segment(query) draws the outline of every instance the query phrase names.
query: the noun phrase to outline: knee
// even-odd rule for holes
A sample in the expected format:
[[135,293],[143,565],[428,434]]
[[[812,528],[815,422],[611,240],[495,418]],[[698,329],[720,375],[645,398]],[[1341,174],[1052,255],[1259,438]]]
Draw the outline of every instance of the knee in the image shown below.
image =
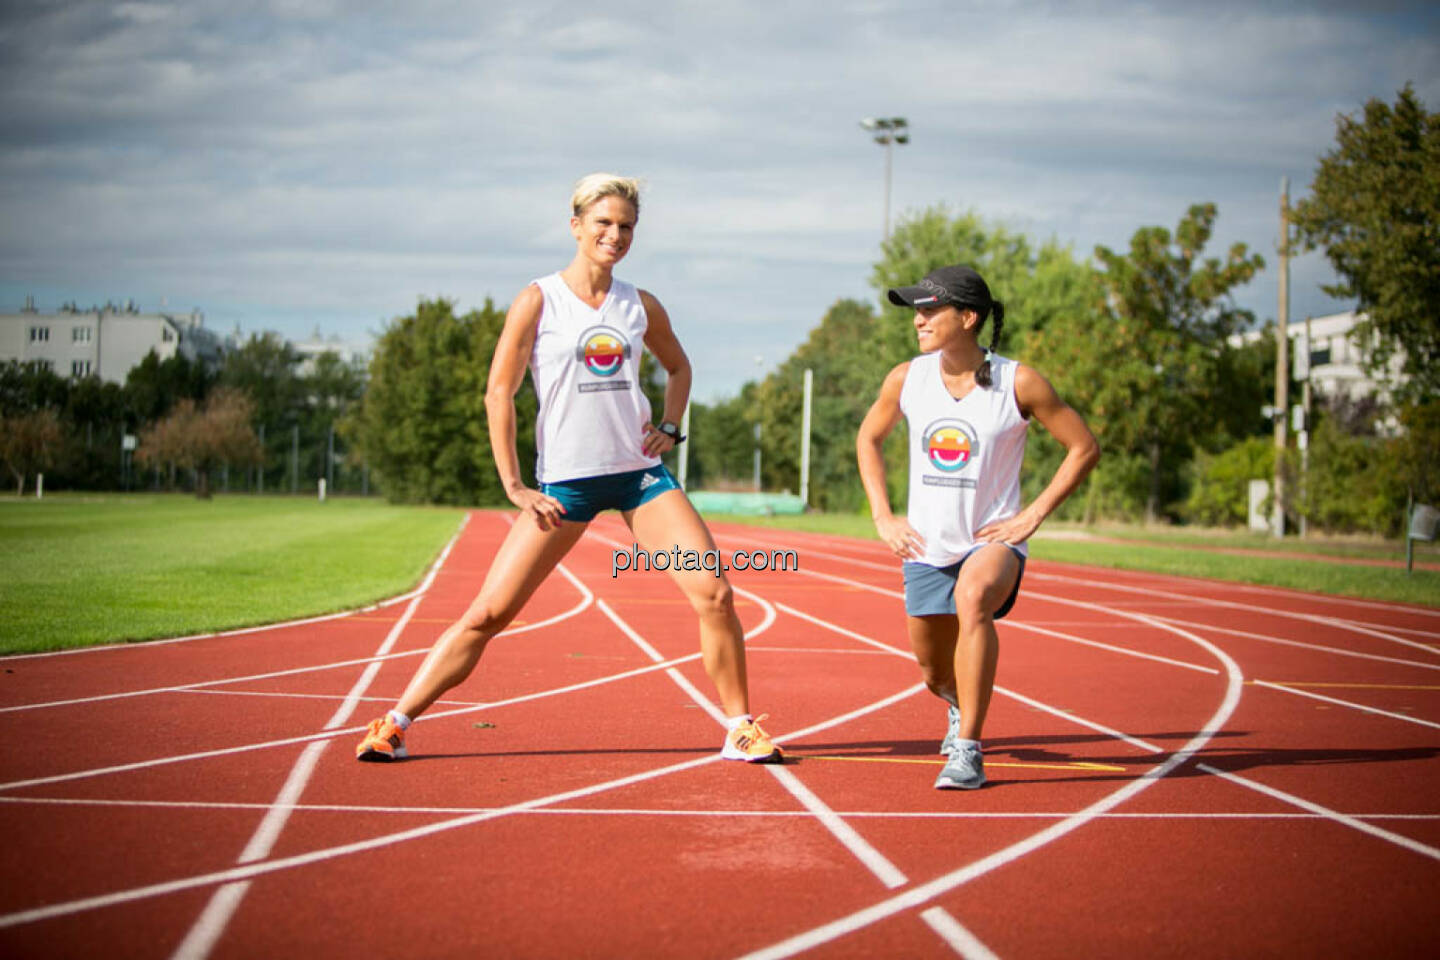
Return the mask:
[[463,636],[471,643],[477,643],[482,647],[493,635],[501,630],[513,619],[515,612],[483,599],[479,599],[473,603],[459,621]]
[[733,589],[725,579],[715,579],[702,587],[689,592],[689,598],[695,612],[702,618],[717,617],[728,617],[734,614],[734,602]]
[[977,584],[962,584],[957,590],[955,596],[957,613],[963,623],[973,624],[993,619],[993,611],[990,600],[986,598],[988,592],[985,585]]

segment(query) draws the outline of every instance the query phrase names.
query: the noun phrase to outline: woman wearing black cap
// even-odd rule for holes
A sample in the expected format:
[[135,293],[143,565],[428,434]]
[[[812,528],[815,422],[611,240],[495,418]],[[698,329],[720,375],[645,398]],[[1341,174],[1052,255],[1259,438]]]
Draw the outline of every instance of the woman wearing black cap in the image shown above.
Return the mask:
[[[1028,537],[1075,490],[1099,459],[1099,446],[1084,421],[1036,370],[995,354],[1005,312],[977,271],[960,265],[935,269],[917,284],[887,291],[892,304],[913,307],[920,356],[896,366],[887,376],[856,437],[859,470],[879,536],[903,561],[909,639],[929,689],[949,704],[947,733],[940,750],[949,758],[934,786],[938,789],[976,789],[985,783],[980,737],[994,682],[999,647],[995,623],[1013,607],[1025,565]],[[1066,455],[1046,489],[1022,510],[1019,481],[1028,424],[1033,416],[1066,448]],[[910,435],[909,501],[905,518],[891,513],[882,444],[903,415]],[[988,318],[993,322],[988,349],[980,346],[979,335]]]

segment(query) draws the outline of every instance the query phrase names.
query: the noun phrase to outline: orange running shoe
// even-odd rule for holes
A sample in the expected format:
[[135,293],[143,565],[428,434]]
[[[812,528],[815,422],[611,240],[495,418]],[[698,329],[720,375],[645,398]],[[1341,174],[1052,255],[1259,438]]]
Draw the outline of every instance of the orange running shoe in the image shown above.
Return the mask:
[[405,733],[386,715],[369,723],[366,737],[357,745],[356,756],[359,761],[386,762],[407,757],[407,752],[403,742]]
[[766,719],[768,715],[761,716],[743,724],[728,732],[722,752],[722,758],[753,763],[783,763],[783,751],[771,741],[768,734],[758,725],[760,721]]

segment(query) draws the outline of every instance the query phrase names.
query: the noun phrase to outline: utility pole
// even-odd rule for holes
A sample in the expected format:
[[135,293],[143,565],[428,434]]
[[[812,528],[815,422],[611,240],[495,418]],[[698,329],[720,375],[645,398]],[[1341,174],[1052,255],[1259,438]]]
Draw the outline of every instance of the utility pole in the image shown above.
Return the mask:
[[800,497],[805,508],[808,509],[810,458],[811,412],[813,384],[813,369],[806,368],[803,375],[801,443],[800,466]]
[[1287,444],[1287,426],[1289,415],[1288,383],[1289,379],[1288,344],[1288,325],[1289,233],[1288,210],[1288,175],[1281,179],[1278,292],[1277,343],[1274,434],[1275,440],[1274,498],[1272,531],[1275,538],[1283,538],[1285,531],[1285,514],[1284,457]]

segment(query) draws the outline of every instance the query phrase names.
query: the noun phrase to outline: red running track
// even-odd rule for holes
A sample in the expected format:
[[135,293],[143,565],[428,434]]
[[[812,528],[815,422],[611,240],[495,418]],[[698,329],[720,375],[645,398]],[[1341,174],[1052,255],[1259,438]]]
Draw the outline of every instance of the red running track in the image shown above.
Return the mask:
[[876,542],[718,526],[722,549],[794,548],[800,571],[732,574],[748,639],[752,699],[791,754],[783,768],[717,762],[720,736],[688,606],[662,573],[611,575],[612,550],[632,543],[618,517],[600,519],[476,672],[412,729],[407,763],[356,764],[351,750],[363,724],[394,701],[437,632],[467,605],[510,519],[500,512],[474,512],[418,593],[353,615],[229,635],[3,660],[1,790],[7,837],[0,854],[0,956],[227,957],[830,957],[1437,956],[1440,940],[1440,609],[1349,601],[1298,592],[1034,562],[1002,635],[999,687],[986,728],[988,787],[972,794],[932,790],[945,714],[906,653],[897,566]]

